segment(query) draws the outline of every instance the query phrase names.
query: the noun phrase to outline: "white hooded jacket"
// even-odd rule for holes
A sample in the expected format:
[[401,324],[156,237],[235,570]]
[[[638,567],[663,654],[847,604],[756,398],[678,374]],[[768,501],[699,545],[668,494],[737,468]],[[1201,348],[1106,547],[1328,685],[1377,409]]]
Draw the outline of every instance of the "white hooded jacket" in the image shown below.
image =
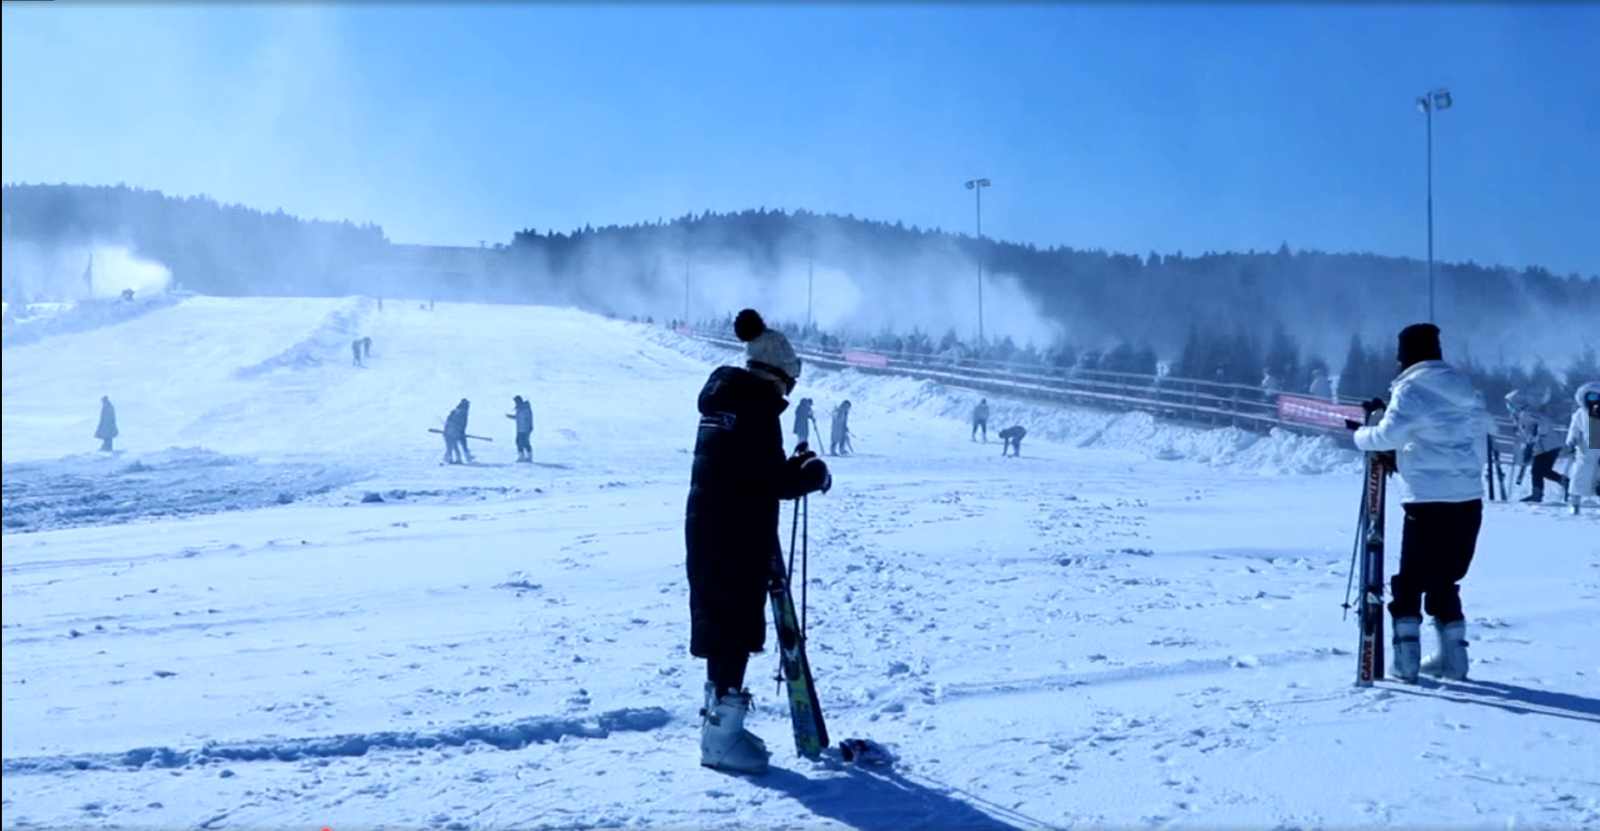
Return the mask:
[[1578,408],[1572,416],[1567,436],[1567,445],[1576,449],[1569,475],[1569,493],[1575,495],[1595,494],[1597,481],[1600,477],[1600,450],[1590,449],[1589,420],[1584,398],[1587,392],[1600,391],[1600,382],[1590,382],[1579,387],[1574,396]]
[[1441,360],[1428,360],[1408,366],[1391,384],[1391,399],[1378,425],[1357,429],[1353,440],[1361,451],[1396,451],[1402,502],[1466,502],[1483,497],[1482,472],[1487,461],[1486,427],[1491,422],[1468,377]]

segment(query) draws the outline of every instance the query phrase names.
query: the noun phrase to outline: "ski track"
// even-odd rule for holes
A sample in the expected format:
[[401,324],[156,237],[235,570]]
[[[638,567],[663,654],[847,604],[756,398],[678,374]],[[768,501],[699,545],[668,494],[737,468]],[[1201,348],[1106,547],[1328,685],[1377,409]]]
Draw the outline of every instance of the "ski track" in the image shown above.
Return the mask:
[[[833,737],[870,736],[898,757],[882,768],[794,757],[770,652],[753,658],[747,681],[758,699],[750,724],[776,752],[769,777],[722,776],[696,765],[702,664],[688,656],[681,522],[697,390],[717,353],[654,331],[560,310],[390,302],[381,314],[361,301],[224,301],[200,298],[119,324],[6,350],[3,604],[3,812],[10,827],[718,828],[1029,829],[1104,827],[1591,827],[1600,822],[1600,667],[1589,644],[1600,581],[1600,522],[1517,505],[1492,505],[1465,590],[1475,668],[1472,682],[1353,688],[1355,623],[1340,617],[1359,485],[1344,453],[1317,442],[1176,430],[1144,420],[991,401],[999,411],[1057,425],[1016,460],[965,438],[966,392],[808,370],[802,391],[824,408],[848,396],[871,453],[832,460],[836,489],[809,499],[808,646]],[[197,438],[187,449],[137,449],[110,459],[83,452],[97,392],[80,356],[160,332],[144,385],[185,378],[166,439]],[[482,466],[439,467],[440,444],[423,431],[463,393],[472,398]],[[496,465],[512,452],[499,407],[518,391],[535,401],[535,465]],[[498,367],[457,367],[461,349],[498,349],[498,339],[548,359],[508,380]],[[129,443],[152,412],[135,385],[113,395]],[[364,332],[375,337],[369,369],[348,367],[348,340]],[[630,407],[592,392],[627,390]]]

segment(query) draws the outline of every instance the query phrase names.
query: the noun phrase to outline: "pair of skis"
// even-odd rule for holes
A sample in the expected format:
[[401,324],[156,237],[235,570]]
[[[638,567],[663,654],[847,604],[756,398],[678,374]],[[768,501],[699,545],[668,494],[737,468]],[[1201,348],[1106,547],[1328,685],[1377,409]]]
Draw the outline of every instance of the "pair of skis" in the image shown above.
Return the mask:
[[[792,590],[793,568],[796,555],[795,534],[800,528],[803,515],[808,526],[808,512],[802,511],[807,499],[803,497],[795,503],[795,517],[791,535],[790,558],[786,568],[781,549],[774,550],[768,584],[769,595],[779,647],[780,665],[775,679],[780,685],[780,692],[788,699],[796,750],[802,757],[817,759],[830,742],[805,649],[805,620],[797,613]],[[808,563],[806,545],[803,536],[798,555],[801,561],[802,610]]]
[[[1383,678],[1385,662],[1384,638],[1384,542],[1386,486],[1387,474],[1377,452],[1366,452],[1363,485],[1354,555],[1359,561],[1359,579],[1360,595],[1356,604],[1359,638],[1356,686],[1366,687]],[[1383,411],[1379,409],[1367,414],[1365,423],[1370,426],[1380,421]]]

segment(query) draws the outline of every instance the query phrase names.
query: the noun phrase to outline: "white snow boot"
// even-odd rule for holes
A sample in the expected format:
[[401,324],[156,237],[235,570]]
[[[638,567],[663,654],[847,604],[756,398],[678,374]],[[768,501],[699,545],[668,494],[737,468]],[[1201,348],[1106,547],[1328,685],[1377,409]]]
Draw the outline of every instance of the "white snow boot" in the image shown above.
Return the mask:
[[702,765],[719,771],[760,775],[768,773],[770,754],[762,740],[744,728],[744,720],[751,708],[751,695],[746,691],[731,693],[714,700],[715,688],[709,681],[706,685],[706,706],[701,712],[703,717],[701,743]]
[[1469,664],[1464,620],[1441,625],[1435,619],[1434,623],[1439,642],[1438,652],[1422,661],[1420,668],[1422,672],[1432,676],[1452,680],[1467,680]]
[[1393,623],[1394,631],[1392,645],[1394,650],[1392,671],[1395,678],[1406,683],[1415,683],[1418,678],[1421,660],[1420,633],[1423,618],[1417,617],[1396,618]]

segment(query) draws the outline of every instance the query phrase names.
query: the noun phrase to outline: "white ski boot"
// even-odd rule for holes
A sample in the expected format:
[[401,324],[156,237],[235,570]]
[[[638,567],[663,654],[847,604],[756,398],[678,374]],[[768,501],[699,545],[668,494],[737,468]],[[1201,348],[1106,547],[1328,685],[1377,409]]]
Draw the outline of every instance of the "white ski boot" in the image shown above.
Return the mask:
[[715,687],[709,681],[706,685],[706,706],[701,712],[703,717],[701,743],[702,765],[719,771],[760,775],[768,773],[770,754],[762,740],[744,728],[744,720],[751,708],[751,697],[748,691],[730,693],[714,701]]
[[1394,651],[1392,671],[1396,679],[1406,683],[1415,683],[1418,678],[1421,662],[1420,633],[1422,617],[1405,617],[1395,619],[1393,623],[1394,633],[1392,643]]
[[1442,625],[1435,620],[1434,623],[1439,642],[1439,651],[1422,661],[1420,668],[1422,672],[1432,676],[1452,680],[1466,680],[1468,676],[1469,662],[1464,620]]

